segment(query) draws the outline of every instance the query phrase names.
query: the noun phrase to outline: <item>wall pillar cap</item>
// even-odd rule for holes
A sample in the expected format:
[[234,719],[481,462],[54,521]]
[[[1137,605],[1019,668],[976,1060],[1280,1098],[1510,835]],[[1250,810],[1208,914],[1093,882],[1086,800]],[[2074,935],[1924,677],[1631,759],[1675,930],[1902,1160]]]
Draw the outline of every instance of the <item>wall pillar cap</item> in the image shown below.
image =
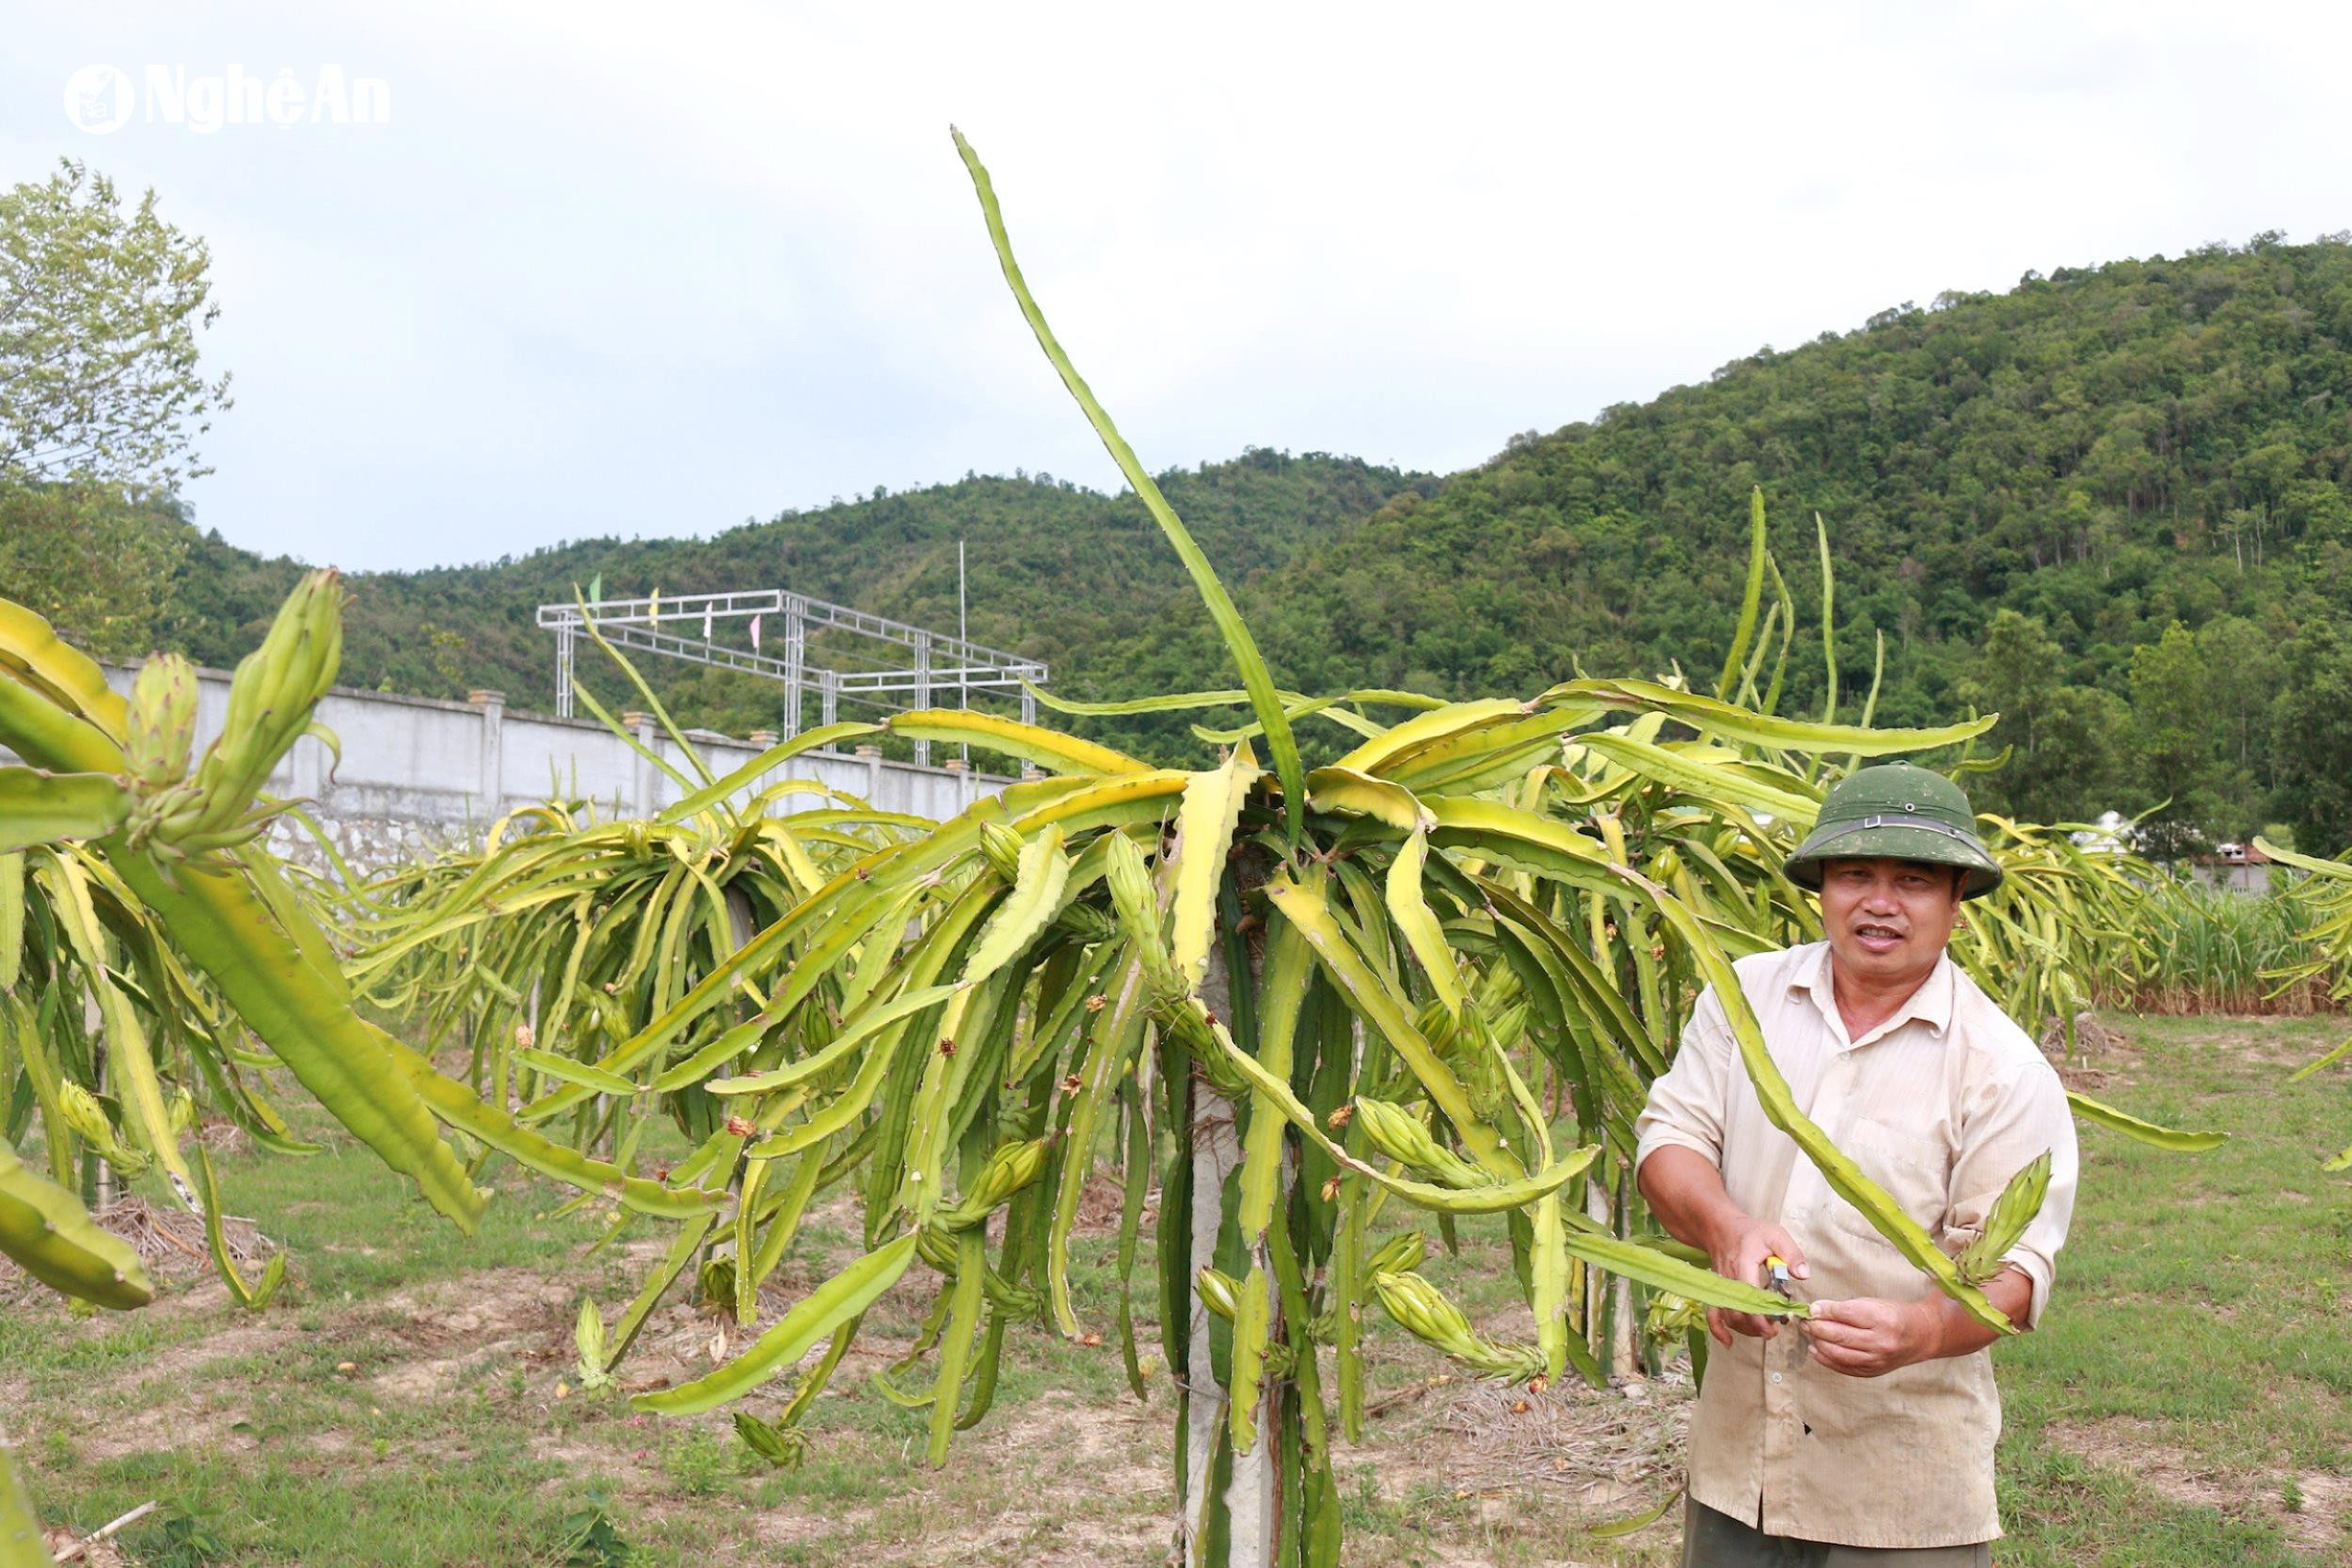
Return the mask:
[[490,689],[474,689],[468,692],[467,701],[471,705],[479,706],[489,705],[503,705],[506,700],[506,694],[501,690]]

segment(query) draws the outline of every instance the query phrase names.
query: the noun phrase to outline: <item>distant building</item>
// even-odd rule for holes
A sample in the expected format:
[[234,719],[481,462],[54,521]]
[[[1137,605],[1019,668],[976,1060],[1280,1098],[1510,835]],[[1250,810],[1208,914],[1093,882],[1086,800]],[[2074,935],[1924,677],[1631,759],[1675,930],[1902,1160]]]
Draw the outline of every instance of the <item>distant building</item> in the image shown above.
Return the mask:
[[2194,876],[2212,888],[2257,896],[2269,892],[2271,859],[2255,845],[2226,842],[2217,845],[2211,853],[2192,855],[2189,860]]
[[2088,852],[2099,854],[2119,854],[2130,852],[2134,848],[2132,829],[2128,818],[2119,812],[2109,811],[2101,814],[2090,828],[2076,831],[2069,835],[2071,842]]

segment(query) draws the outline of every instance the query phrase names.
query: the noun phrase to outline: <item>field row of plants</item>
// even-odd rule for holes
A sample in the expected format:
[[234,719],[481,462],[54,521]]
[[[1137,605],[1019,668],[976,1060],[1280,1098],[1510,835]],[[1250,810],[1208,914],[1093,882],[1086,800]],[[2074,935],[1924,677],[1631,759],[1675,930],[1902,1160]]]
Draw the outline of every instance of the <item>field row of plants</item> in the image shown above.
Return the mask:
[[[300,1158],[266,1082],[290,1076],[461,1229],[477,1223],[489,1164],[508,1159],[572,1190],[612,1235],[651,1230],[661,1246],[632,1297],[582,1307],[578,1381],[659,1415],[733,1407],[745,1444],[780,1464],[882,1293],[917,1278],[934,1302],[917,1342],[878,1386],[926,1419],[932,1462],[990,1412],[1004,1359],[1035,1334],[1115,1338],[1138,1395],[1149,1358],[1167,1371],[1186,1560],[1330,1564],[1343,1551],[1333,1448],[1364,1429],[1364,1314],[1377,1310],[1481,1375],[1530,1382],[1630,1370],[1679,1336],[1704,1371],[1703,1307],[1802,1313],[1657,1231],[1631,1188],[1632,1123],[1703,986],[1718,989],[1766,1113],[1931,1282],[1995,1330],[2011,1326],[1977,1289],[2034,1211],[2031,1165],[1979,1245],[1953,1259],[1805,1117],[1730,977],[1735,958],[1820,934],[1811,902],[1781,871],[1832,782],[1864,760],[1966,743],[1994,721],[1911,730],[1840,721],[1835,681],[1818,717],[1779,712],[1793,628],[1757,499],[1738,626],[1714,678],[1579,677],[1536,692],[1454,703],[1389,689],[1307,695],[1279,688],[1212,568],[1056,341],[1018,270],[985,169],[959,138],[1009,285],[1047,356],[1186,566],[1243,684],[1067,710],[1195,713],[1204,767],[1170,768],[1051,729],[958,709],[824,727],[715,777],[625,660],[615,663],[680,747],[683,799],[650,821],[610,822],[555,802],[498,823],[481,847],[372,882],[297,886],[262,847],[262,783],[335,673],[343,593],[330,573],[309,578],[236,677],[225,737],[198,754],[186,664],[151,659],[127,702],[31,612],[0,603],[0,739],[31,766],[0,772],[0,1253],[72,1297],[127,1310],[152,1295],[137,1259],[87,1214],[107,1176],[155,1164],[207,1228],[236,1299],[264,1309],[279,1275],[243,1279],[221,1235],[216,1178],[192,1127],[216,1117]],[[2007,881],[1971,910],[1956,955],[2017,1018],[2063,1024],[2114,985],[2188,972],[2145,912],[2189,895],[2062,829],[1987,820]],[[809,748],[882,735],[965,745],[1034,765],[1042,774],[940,824],[765,780]],[[1501,1235],[1527,1312],[1517,1333],[1483,1332],[1422,1273],[1421,1216]],[[639,1374],[628,1356],[656,1307],[681,1289],[730,1301],[751,1342],[691,1382]],[[1070,1289],[1071,1239],[1089,1183],[1107,1166],[1121,1192],[1115,1319],[1085,1322]],[[855,1195],[862,1252],[772,1320],[761,1303],[816,1202]],[[2340,990],[2352,880],[2308,902],[2313,968],[2284,982]],[[0,1568],[46,1560],[17,1490],[0,1470]],[[2087,1119],[2184,1151],[2219,1141],[2075,1096]],[[1158,1344],[1148,1354],[1131,1301],[1149,1212]],[[1308,768],[1298,736],[1311,724],[1340,735],[1336,761]],[[45,1173],[14,1153],[38,1131]]]

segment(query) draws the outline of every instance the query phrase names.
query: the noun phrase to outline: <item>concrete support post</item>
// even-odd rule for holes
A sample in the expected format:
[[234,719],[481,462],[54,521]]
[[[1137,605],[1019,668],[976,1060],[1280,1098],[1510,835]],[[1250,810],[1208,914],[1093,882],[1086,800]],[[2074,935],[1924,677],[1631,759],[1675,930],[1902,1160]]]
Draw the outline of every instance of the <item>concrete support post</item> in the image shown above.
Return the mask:
[[[656,791],[660,776],[652,762],[643,753],[633,756],[631,798],[628,806],[634,816],[649,818],[657,811]],[[651,752],[657,743],[654,721],[650,713],[629,709],[621,715],[624,725],[633,732],[640,745],[647,752]]]
[[868,744],[855,747],[855,755],[867,766],[866,799],[870,802],[880,801],[883,763],[880,746]]
[[[778,732],[771,730],[755,730],[748,736],[748,740],[755,752],[763,753],[775,746],[780,738]],[[754,785],[754,789],[764,787],[773,778],[773,769],[763,773]]]
[[482,710],[478,769],[471,808],[485,825],[500,816],[502,798],[502,721],[505,698],[503,691],[483,689],[469,691],[468,701]]
[[[1260,1441],[1250,1454],[1234,1456],[1225,1499],[1230,1520],[1227,1556],[1221,1563],[1204,1558],[1193,1529],[1204,1515],[1219,1432],[1227,1420],[1226,1391],[1214,1378],[1209,1312],[1195,1295],[1190,1324],[1190,1389],[1187,1403],[1187,1470],[1179,1497],[1179,1534],[1183,1542],[1184,1568],[1264,1568],[1273,1561],[1277,1515],[1272,1451],[1279,1439],[1274,1403],[1263,1395],[1257,1416]],[[1197,1263],[1213,1258],[1225,1219],[1224,1196],[1243,1162],[1232,1101],[1202,1081],[1195,1080],[1191,1126],[1186,1130],[1192,1161],[1191,1259]],[[1201,995],[1220,1017],[1232,1017],[1231,997],[1235,977],[1227,971],[1222,943],[1213,943]],[[1274,1291],[1270,1269],[1263,1288]],[[1273,1316],[1279,1329],[1279,1304]]]

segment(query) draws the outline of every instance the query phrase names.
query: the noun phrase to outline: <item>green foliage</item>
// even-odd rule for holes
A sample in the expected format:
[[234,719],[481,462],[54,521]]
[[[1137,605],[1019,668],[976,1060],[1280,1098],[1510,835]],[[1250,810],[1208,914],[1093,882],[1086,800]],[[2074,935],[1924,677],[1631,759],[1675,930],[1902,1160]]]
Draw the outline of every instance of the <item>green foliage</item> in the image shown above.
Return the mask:
[[192,534],[167,506],[130,499],[114,488],[85,481],[42,484],[11,480],[0,472],[0,590],[48,619],[67,641],[101,657],[132,658],[153,648]]
[[214,321],[207,246],[159,217],[151,189],[127,213],[111,181],[69,159],[47,182],[21,183],[0,196],[0,477],[25,480],[91,478],[133,490],[164,490],[206,471],[192,448],[215,409],[229,407],[227,376],[208,383],[198,369],[197,331]]
[[2319,919],[2309,884],[2293,881],[2262,897],[2213,890],[2193,879],[2160,875],[2153,879],[2133,913],[2132,928],[2140,951],[2137,977],[2116,988],[2115,999],[2142,1013],[2303,1013],[2328,1008],[2327,972],[2282,984],[2280,975],[2319,957],[2303,933]]
[[660,1458],[662,1470],[678,1492],[690,1497],[705,1497],[723,1491],[737,1469],[734,1449],[701,1427],[687,1427],[664,1437]]
[[428,620],[418,624],[416,633],[429,659],[434,677],[431,687],[419,694],[453,698],[463,697],[469,689],[465,659],[468,641],[465,633]]
[[2344,721],[2352,711],[2352,641],[2339,626],[2320,623],[2307,633],[2293,665],[2294,678],[2280,690],[2273,719],[2273,738],[2280,784],[2280,799],[2293,837],[2279,842],[2317,854],[2337,853],[2352,846],[2352,724]]
[[208,1519],[175,1508],[160,1515],[152,1528],[141,1533],[139,1560],[152,1568],[208,1568],[230,1559],[230,1550],[219,1539]]
[[1955,687],[1955,696],[1975,708],[2002,716],[1990,741],[2010,751],[2009,765],[1982,776],[1971,797],[1978,808],[2026,820],[2048,821],[2078,814],[2086,801],[2107,800],[2125,775],[2123,748],[2131,714],[2125,703],[2110,691],[2063,682],[2063,652],[2042,620],[2004,608],[1994,614],[1977,654]]
[[563,1525],[564,1539],[564,1568],[628,1568],[635,1554],[629,1544],[621,1536],[609,1514],[610,1499],[601,1486],[589,1489],[583,1507],[565,1516]]

